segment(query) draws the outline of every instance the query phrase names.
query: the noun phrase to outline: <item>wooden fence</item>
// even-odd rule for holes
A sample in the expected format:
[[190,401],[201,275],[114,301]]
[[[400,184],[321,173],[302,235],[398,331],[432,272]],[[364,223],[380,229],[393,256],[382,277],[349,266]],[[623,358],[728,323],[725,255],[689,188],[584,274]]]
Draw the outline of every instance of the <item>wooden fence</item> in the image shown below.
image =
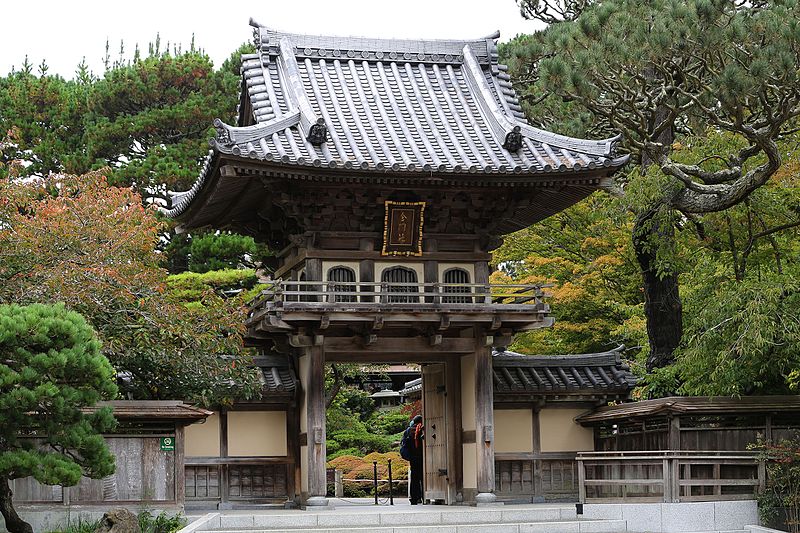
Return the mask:
[[511,498],[511,499],[540,497],[549,500],[569,500],[574,501],[578,495],[578,473],[575,453],[496,453],[495,458],[495,480],[496,492],[500,498]]
[[[29,477],[13,480],[11,485],[15,503],[27,504],[68,505],[80,505],[103,504],[108,502],[125,503],[152,502],[162,504],[182,503],[182,484],[181,457],[176,457],[182,449],[182,443],[177,442],[173,450],[163,450],[161,446],[162,437],[177,439],[174,431],[167,433],[138,434],[107,436],[105,441],[116,462],[116,473],[106,478],[97,480],[83,477],[77,486],[69,487],[44,485]],[[184,429],[178,428],[179,440]]]
[[757,493],[763,488],[766,476],[764,463],[758,460],[755,453],[716,451],[693,452],[671,451],[622,451],[618,452],[581,452],[577,454],[579,501],[583,503],[633,502],[670,502],[754,499]]
[[194,457],[186,459],[185,467],[186,489],[186,502],[221,503],[243,501],[260,503],[285,502],[293,491],[294,463],[285,458],[205,458]]

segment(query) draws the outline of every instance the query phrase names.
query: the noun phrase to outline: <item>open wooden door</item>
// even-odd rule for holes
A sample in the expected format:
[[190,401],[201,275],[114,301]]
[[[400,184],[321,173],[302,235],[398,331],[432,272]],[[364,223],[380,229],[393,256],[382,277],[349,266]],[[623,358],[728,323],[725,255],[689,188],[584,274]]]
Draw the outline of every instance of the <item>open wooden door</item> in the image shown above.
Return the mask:
[[423,399],[423,418],[425,428],[424,473],[424,499],[433,501],[437,500],[449,505],[448,476],[448,458],[446,392],[445,364],[430,364],[422,367]]

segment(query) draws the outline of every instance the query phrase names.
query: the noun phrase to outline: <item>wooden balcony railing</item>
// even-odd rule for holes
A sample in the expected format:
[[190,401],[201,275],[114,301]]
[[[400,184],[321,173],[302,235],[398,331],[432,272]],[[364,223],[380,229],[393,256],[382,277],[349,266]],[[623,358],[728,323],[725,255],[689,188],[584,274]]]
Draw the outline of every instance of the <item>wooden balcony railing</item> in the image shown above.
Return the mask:
[[457,283],[402,283],[386,282],[296,281],[278,280],[269,285],[250,306],[255,309],[265,306],[281,307],[293,303],[316,303],[333,304],[338,307],[358,307],[362,304],[415,305],[439,305],[471,307],[493,305],[513,306],[518,305],[542,305],[543,291],[544,286],[515,284],[504,285]]
[[640,452],[636,451],[615,452],[582,452],[577,454],[579,501],[583,503],[633,502],[670,502],[754,499],[759,491],[763,489],[765,478],[765,465],[753,453],[733,451],[707,451],[697,452],[663,451]]

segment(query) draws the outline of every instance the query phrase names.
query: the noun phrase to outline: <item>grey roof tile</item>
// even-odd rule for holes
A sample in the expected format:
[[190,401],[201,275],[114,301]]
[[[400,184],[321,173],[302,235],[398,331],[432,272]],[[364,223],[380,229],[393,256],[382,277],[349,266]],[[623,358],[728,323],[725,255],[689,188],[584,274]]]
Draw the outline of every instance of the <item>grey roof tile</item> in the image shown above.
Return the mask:
[[620,357],[621,349],[601,353],[560,356],[540,356],[524,355],[507,351],[494,353],[492,364],[493,368],[494,388],[496,394],[562,394],[595,392],[626,393],[635,386],[637,379],[631,372],[627,364],[622,362]]

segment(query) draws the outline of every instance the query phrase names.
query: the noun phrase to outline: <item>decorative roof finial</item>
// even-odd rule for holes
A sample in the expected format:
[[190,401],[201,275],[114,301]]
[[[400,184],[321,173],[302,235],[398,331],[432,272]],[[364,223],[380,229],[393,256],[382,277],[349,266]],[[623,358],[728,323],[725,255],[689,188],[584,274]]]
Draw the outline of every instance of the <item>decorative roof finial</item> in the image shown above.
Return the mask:
[[307,138],[308,141],[313,145],[318,146],[326,142],[327,138],[327,128],[324,122],[324,119],[320,118],[316,123],[311,125]]
[[511,131],[507,133],[503,146],[507,150],[511,152],[516,152],[522,148],[523,144],[523,137],[521,133],[521,129],[519,126],[515,126]]

